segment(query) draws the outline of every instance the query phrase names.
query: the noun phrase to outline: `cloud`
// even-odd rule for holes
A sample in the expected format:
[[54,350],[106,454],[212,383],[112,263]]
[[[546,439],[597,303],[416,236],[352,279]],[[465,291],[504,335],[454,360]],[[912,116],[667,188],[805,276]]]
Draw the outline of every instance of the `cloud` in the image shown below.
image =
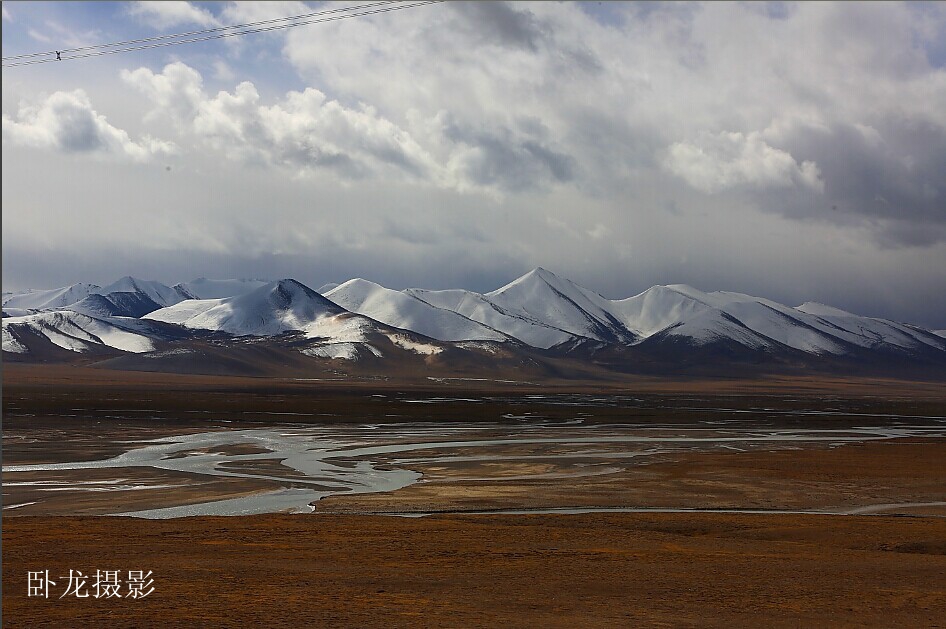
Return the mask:
[[2,7],[2,20],[12,22],[13,20],[12,16],[7,9],[7,8],[4,4]]
[[52,43],[53,39],[50,37],[40,32],[33,29],[29,29],[28,34],[31,38],[42,43],[47,44]]
[[203,93],[200,73],[181,63],[167,65],[162,73],[156,74],[145,68],[121,73],[124,80],[150,98],[159,112],[171,115],[184,128],[221,154],[246,162],[287,167],[302,172],[326,168],[350,180],[392,171],[420,179],[437,176],[437,167],[421,146],[405,131],[381,116],[370,106],[346,107],[314,88],[288,93],[283,101],[269,106],[264,104],[255,85],[249,81],[240,83],[233,92],[222,91],[212,98]]
[[666,169],[684,179],[688,184],[705,193],[711,194],[733,187],[748,186],[756,188],[803,186],[822,191],[825,185],[817,164],[812,161],[805,161],[800,164],[786,151],[774,148],[766,143],[759,131],[746,134],[738,132],[723,132],[716,135],[704,135],[696,143],[676,142],[669,147],[663,164]]
[[135,161],[147,161],[155,155],[173,153],[176,147],[171,143],[145,136],[138,142],[132,140],[127,132],[110,124],[105,117],[94,110],[87,94],[82,89],[69,92],[55,92],[38,106],[22,105],[14,118],[3,112],[2,129],[3,143],[59,151],[64,153],[110,155]]
[[132,3],[128,10],[131,15],[137,18],[142,22],[159,29],[185,25],[194,25],[204,27],[220,26],[220,23],[214,15],[205,9],[197,7],[190,2],[180,1],[163,0],[161,1],[140,1]]
[[[447,3],[442,5],[324,25],[315,38],[301,28],[286,34],[285,55],[305,79],[318,82],[322,91],[371,105],[414,137],[447,168],[458,189],[493,189],[509,194],[556,194],[567,187],[620,202],[634,193],[632,182],[668,173],[704,197],[724,194],[731,200],[791,218],[811,219],[813,208],[840,208],[817,216],[839,225],[866,227],[878,243],[896,243],[908,232],[861,198],[843,165],[843,150],[855,150],[854,162],[876,163],[883,148],[846,142],[837,151],[789,132],[801,121],[813,128],[877,128],[888,146],[907,131],[884,128],[883,120],[902,119],[926,126],[928,140],[902,138],[928,145],[946,129],[946,68],[935,62],[935,34],[946,26],[946,13],[903,5],[874,3],[848,7],[827,3],[756,5],[751,3],[622,5],[604,19],[570,3],[504,4]],[[929,204],[921,196],[940,189],[928,174],[940,167],[935,151],[924,149],[907,170],[908,151],[900,146],[900,162],[885,156],[888,194],[898,189],[897,212],[904,216],[929,215]],[[539,121],[542,131],[536,135],[518,123],[526,119]],[[654,206],[667,205],[670,187]],[[942,211],[935,222],[946,225]]]
[[776,134],[780,145],[801,158],[818,162],[824,181],[823,194],[817,199],[796,195],[772,195],[767,200],[768,209],[799,219],[814,219],[848,225],[865,223],[873,229],[878,243],[884,246],[927,246],[946,239],[946,129],[925,117],[905,118],[899,115],[885,113],[874,116],[871,125],[841,122],[818,124],[802,121],[783,123]]
[[[816,299],[854,311],[946,326],[946,311],[930,296],[946,294],[946,10],[936,3],[443,3],[192,46],[184,46],[78,64],[48,64],[40,72],[4,72],[4,257],[26,256],[18,271],[4,265],[4,281],[43,258],[51,286],[84,279],[114,280],[108,269],[177,269],[168,280],[203,275],[309,276],[300,280],[340,281],[358,274],[393,285],[463,286],[487,291],[539,264],[614,297],[627,297],[658,282],[743,291],[794,304]],[[15,114],[19,98],[40,107],[49,93],[83,87],[112,125],[125,130],[135,145],[147,135],[173,140],[181,148],[169,172],[162,163],[143,169],[133,160],[76,159],[77,153],[20,149],[11,125],[33,119]],[[3,23],[11,44],[27,40],[28,27],[66,39],[45,24],[54,18],[79,34],[89,26],[69,16],[69,5],[11,5],[16,23]],[[224,24],[274,18],[317,10],[302,4],[194,3]],[[102,278],[71,275],[76,267],[49,252],[74,248],[94,258],[95,252],[124,252],[118,260],[101,253]],[[122,10],[94,42],[139,37],[141,26]],[[148,237],[150,267],[124,233],[91,226],[133,223]],[[29,243],[41,219],[43,245],[14,251],[11,243]]]
[[246,1],[227,3],[221,12],[221,20],[228,24],[236,24],[256,22],[305,14],[314,12],[311,8],[303,2],[291,1],[264,1],[260,2]]
[[196,116],[205,97],[203,91],[203,79],[199,72],[181,62],[175,62],[167,65],[162,73],[156,74],[147,68],[140,68],[134,71],[122,70],[120,75],[123,81],[144,94],[153,104],[152,116],[162,114],[170,116],[173,120],[185,123]]
[[147,68],[121,72],[122,79],[150,99],[154,107],[148,118],[166,116],[175,121],[180,129],[223,155],[246,162],[286,167],[298,173],[328,169],[350,180],[399,175],[420,183],[462,191],[513,192],[542,188],[549,184],[566,183],[575,179],[576,161],[549,137],[549,131],[541,120],[526,116],[513,120],[465,125],[443,110],[428,118],[407,118],[402,126],[381,115],[376,108],[368,105],[347,106],[314,88],[288,92],[280,102],[266,105],[253,82],[241,82],[232,92],[221,91],[212,97],[204,92],[202,74],[182,62],[168,64],[159,74]]
[[521,121],[514,127],[505,126],[502,122],[473,126],[459,122],[442,113],[436,116],[437,134],[432,140],[447,157],[447,167],[459,189],[482,188],[516,192],[525,190],[546,188],[548,184],[569,182],[574,179],[575,164],[573,159],[561,150],[549,145],[542,126],[534,121]]

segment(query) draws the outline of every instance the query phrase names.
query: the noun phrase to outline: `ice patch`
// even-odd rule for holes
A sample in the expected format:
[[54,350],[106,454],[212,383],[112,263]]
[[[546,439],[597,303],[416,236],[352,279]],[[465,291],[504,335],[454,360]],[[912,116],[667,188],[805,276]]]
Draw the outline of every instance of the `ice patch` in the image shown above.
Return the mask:
[[314,357],[334,359],[356,360],[359,356],[359,350],[363,349],[367,350],[377,357],[382,357],[381,352],[371,345],[366,343],[341,342],[339,343],[331,343],[301,350],[303,354]]
[[427,355],[434,355],[443,351],[443,348],[431,344],[416,342],[410,339],[400,335],[387,335],[392,343],[402,348],[418,354]]
[[28,349],[13,337],[5,324],[2,330],[2,351],[14,353],[27,353]]

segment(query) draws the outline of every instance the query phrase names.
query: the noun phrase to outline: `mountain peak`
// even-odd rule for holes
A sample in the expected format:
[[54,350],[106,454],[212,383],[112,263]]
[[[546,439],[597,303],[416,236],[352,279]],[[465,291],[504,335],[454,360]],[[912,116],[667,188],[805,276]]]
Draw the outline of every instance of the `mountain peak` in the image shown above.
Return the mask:
[[254,301],[263,296],[268,296],[270,303],[278,309],[289,309],[303,304],[307,302],[314,302],[322,306],[333,303],[315,291],[295,279],[287,278],[267,283],[252,291],[224,300],[229,302],[246,301]]
[[345,309],[296,280],[287,278],[264,284],[251,291],[227,298],[192,301],[185,301],[151,314],[146,318],[172,323],[178,323],[190,328],[220,330],[239,336],[250,335],[265,336],[276,335],[289,330],[304,330],[325,316],[346,313]]
[[59,288],[47,290],[29,290],[18,293],[6,293],[3,298],[3,306],[15,308],[38,309],[61,308],[77,302],[83,299],[93,292],[99,289],[97,285],[85,283],[76,283],[71,285]]
[[436,307],[407,291],[403,292],[390,289],[364,279],[356,278],[346,282],[326,293],[327,297],[349,310],[369,317],[391,326],[407,329],[443,341],[463,341],[480,340],[503,341],[507,338],[501,333],[451,310]]
[[533,287],[543,285],[548,285],[556,288],[562,284],[563,280],[553,273],[542,267],[536,267],[496,290],[486,293],[487,296],[498,295],[516,287]]
[[832,306],[817,302],[807,302],[795,308],[795,309],[808,314],[816,316],[854,317],[854,314]]
[[379,284],[363,278],[357,277],[337,285],[333,290],[342,289],[371,289],[386,288]]
[[231,297],[248,292],[271,282],[271,280],[249,279],[209,279],[204,276],[190,281],[175,284],[172,288],[188,299],[217,299]]
[[188,296],[175,289],[160,282],[152,280],[144,280],[127,275],[112,283],[93,292],[107,296],[113,293],[136,293],[147,297],[160,306],[170,306],[188,298]]

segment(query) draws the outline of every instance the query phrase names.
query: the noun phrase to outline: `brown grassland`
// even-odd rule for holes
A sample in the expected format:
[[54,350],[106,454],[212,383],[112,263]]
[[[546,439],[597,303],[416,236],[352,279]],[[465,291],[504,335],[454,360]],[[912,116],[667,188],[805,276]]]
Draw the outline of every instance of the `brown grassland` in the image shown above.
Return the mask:
[[[713,507],[743,505],[806,509],[837,505],[946,501],[946,441],[938,439],[903,439],[830,448],[734,453],[691,453],[619,475],[612,485],[506,483],[501,497],[489,483],[434,482],[409,486],[397,492],[325,499],[314,516],[266,515],[234,518],[200,517],[168,520],[38,515],[3,518],[3,627],[344,627],[646,626],[673,627],[946,626],[946,512],[934,505],[870,515],[754,514],[708,512],[473,515],[461,511],[485,507],[614,504]],[[539,392],[601,392],[591,383],[544,383],[533,387],[486,382],[449,385],[371,380],[336,382],[119,372],[87,368],[17,365],[3,369],[4,427],[24,428],[35,418],[57,418],[64,425],[141,410],[139,423],[157,412],[161,424],[171,427],[184,409],[209,409],[208,420],[237,416],[247,422],[264,421],[272,406],[303,413],[296,421],[367,421],[410,406],[425,419],[492,419],[514,407],[504,397]],[[814,404],[911,415],[946,415],[946,388],[939,383],[797,377],[762,380],[671,381],[638,377],[606,391],[637,395],[643,408],[621,413],[601,408],[599,421],[693,418],[676,399],[728,407],[811,408]],[[70,569],[94,575],[96,570],[152,570],[156,591],[144,600],[59,597]],[[404,405],[397,396],[446,393],[502,396],[492,405]],[[46,569],[58,585],[49,599],[26,596],[26,572]],[[453,512],[416,519],[354,514],[417,510]],[[13,449],[16,460],[43,460],[43,452]],[[77,418],[60,418],[64,408]],[[830,425],[832,418],[811,419]]]

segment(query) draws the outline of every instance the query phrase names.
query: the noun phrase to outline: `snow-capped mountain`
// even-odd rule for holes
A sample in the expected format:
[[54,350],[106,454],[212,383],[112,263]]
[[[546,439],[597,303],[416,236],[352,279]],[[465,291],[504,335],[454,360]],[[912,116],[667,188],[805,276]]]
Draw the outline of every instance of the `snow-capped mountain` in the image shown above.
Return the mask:
[[18,293],[6,293],[3,297],[2,305],[5,309],[48,309],[64,307],[77,302],[99,289],[98,285],[83,283],[77,283],[69,286],[48,290],[31,290]]
[[233,297],[217,299],[187,300],[146,315],[146,319],[178,324],[187,328],[220,331],[237,336],[273,336],[289,331],[313,331],[323,319],[335,317],[347,313],[344,309],[295,280],[287,279],[265,284],[247,293]]
[[192,296],[162,283],[150,280],[143,280],[129,276],[125,276],[113,283],[92,292],[107,296],[113,293],[132,293],[145,296],[162,307],[170,306],[186,299],[192,298]]
[[273,337],[288,332],[299,332],[304,339],[312,340],[301,349],[304,354],[325,358],[355,358],[361,355],[382,356],[381,352],[372,341],[379,336],[387,336],[389,343],[395,341],[377,321],[352,313],[295,280],[286,279],[264,284],[249,292],[229,298],[184,301],[146,315],[144,319],[179,325],[187,328],[223,332],[239,337]]
[[586,338],[611,343],[633,343],[636,339],[635,335],[619,322],[609,310],[610,302],[601,296],[539,267],[498,289],[484,295],[498,310],[520,319],[537,323],[567,332],[576,337]]
[[111,348],[126,352],[138,353],[154,350],[154,341],[159,335],[145,323],[135,319],[108,319],[93,317],[68,310],[57,310],[37,313],[21,317],[4,318],[3,322],[2,351],[18,354],[28,353],[35,342],[48,343],[73,352],[87,352],[97,348]]
[[197,279],[176,284],[172,287],[175,291],[188,296],[187,299],[216,299],[232,297],[249,292],[269,283],[269,280],[251,279],[218,280],[201,277]]
[[612,343],[631,344],[637,339],[636,335],[625,327],[610,311],[611,303],[603,297],[541,268],[537,268],[497,290],[484,294],[461,290],[432,291],[420,289],[409,289],[404,292],[438,307],[456,312],[536,348],[546,349],[583,339]]
[[307,355],[322,358],[338,358],[353,359],[366,356],[380,357],[403,352],[413,355],[434,356],[445,349],[433,340],[348,310],[331,300],[294,280],[286,279],[266,284],[248,293],[231,298],[186,301],[150,314],[146,318],[191,328],[226,332],[235,336],[277,336],[286,332],[298,332],[306,341],[300,351]]
[[662,332],[672,336],[685,338],[698,345],[725,339],[738,342],[748,347],[776,349],[786,347],[817,355],[843,355],[856,348],[883,348],[894,351],[908,351],[921,348],[946,349],[939,339],[925,330],[884,320],[860,317],[829,306],[808,303],[797,309],[768,300],[734,292],[718,292],[706,293],[685,285],[656,286],[634,297],[612,302],[612,312],[629,328],[645,339]]
[[65,308],[69,310],[97,317],[126,317],[139,318],[148,313],[161,308],[162,306],[142,292],[112,292],[105,295],[93,294],[82,300]]
[[325,293],[326,297],[349,310],[372,318],[394,327],[406,329],[442,341],[506,341],[507,337],[495,330],[451,310],[437,307],[410,294],[393,290],[363,279],[353,279]]
[[938,365],[946,369],[946,333],[881,319],[866,317],[812,301],[793,308],[767,299],[734,292],[704,292],[686,285],[654,286],[631,298],[611,300],[539,267],[495,291],[483,294],[465,290],[390,289],[360,278],[335,286],[327,285],[323,295],[292,279],[265,283],[260,280],[195,280],[173,286],[127,277],[103,288],[87,284],[58,289],[4,295],[3,350],[22,359],[67,349],[79,353],[110,351],[145,353],[177,343],[210,342],[217,348],[244,346],[243,338],[256,348],[269,344],[317,358],[389,358],[405,354],[462,361],[465,351],[520,357],[524,361],[571,360],[629,370],[650,366],[699,365],[721,369],[723,364],[802,365],[857,364]]
[[403,291],[407,294],[438,308],[453,311],[471,320],[482,324],[533,347],[545,349],[573,340],[574,335],[564,330],[521,315],[506,312],[483,295],[475,292],[459,289],[437,291],[413,288]]

